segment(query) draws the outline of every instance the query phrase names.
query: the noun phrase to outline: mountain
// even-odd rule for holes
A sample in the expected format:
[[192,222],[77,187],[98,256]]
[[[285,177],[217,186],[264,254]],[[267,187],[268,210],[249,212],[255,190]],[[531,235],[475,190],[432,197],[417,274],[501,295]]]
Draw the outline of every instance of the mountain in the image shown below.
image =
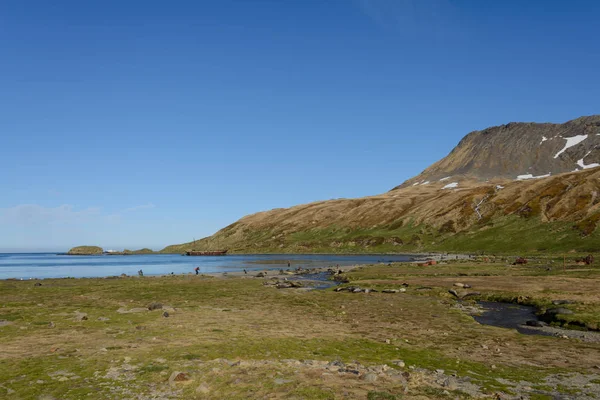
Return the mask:
[[475,251],[511,252],[562,251],[598,251],[600,240],[600,167],[600,120],[600,115],[580,118],[563,124],[512,123],[468,134],[449,155],[415,177],[386,193],[365,198],[330,200],[252,214],[222,229],[213,235],[192,243],[169,246],[161,252],[177,253],[192,249],[205,250],[225,248],[238,253],[350,252]]
[[447,157],[435,163],[417,176],[403,183],[399,188],[438,181],[445,178],[455,181],[466,178],[482,181],[497,179],[529,179],[585,169],[600,165],[600,114],[595,116],[583,117],[561,124],[539,123],[512,123],[472,132],[465,136]]

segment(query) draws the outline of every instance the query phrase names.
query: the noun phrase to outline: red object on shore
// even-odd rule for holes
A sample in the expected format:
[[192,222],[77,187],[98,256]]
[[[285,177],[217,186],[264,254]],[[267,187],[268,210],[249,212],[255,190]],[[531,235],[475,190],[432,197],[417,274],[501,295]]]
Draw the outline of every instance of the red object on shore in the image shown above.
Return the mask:
[[528,260],[522,257],[518,257],[513,264],[514,265],[516,265],[527,264]]
[[424,263],[419,263],[416,265],[421,266],[430,266],[435,265],[438,263],[434,260],[429,260]]

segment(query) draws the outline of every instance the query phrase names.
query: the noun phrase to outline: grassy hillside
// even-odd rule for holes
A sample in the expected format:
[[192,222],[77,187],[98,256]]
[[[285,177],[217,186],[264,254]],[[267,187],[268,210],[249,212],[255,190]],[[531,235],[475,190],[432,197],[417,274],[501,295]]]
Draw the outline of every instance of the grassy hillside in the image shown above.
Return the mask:
[[226,248],[235,253],[311,253],[315,252],[346,253],[411,252],[415,251],[532,252],[597,251],[600,246],[600,233],[597,227],[600,220],[600,169],[595,169],[528,181],[502,182],[501,188],[489,183],[461,182],[459,189],[443,190],[443,183],[397,189],[378,196],[317,202],[285,209],[279,209],[250,215],[224,228],[212,236],[195,242],[166,247],[162,252],[177,253],[192,249],[203,250]]

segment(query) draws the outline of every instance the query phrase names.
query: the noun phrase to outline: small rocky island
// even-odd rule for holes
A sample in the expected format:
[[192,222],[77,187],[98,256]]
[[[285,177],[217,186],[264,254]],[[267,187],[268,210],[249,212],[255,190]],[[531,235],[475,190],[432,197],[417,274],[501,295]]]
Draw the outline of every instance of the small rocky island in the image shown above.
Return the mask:
[[70,249],[67,253],[67,255],[102,255],[104,252],[103,248],[96,246],[78,246]]
[[147,248],[136,250],[132,250],[126,249],[122,251],[118,251],[110,250],[106,251],[102,248],[97,246],[78,246],[73,248],[72,248],[65,254],[68,255],[133,255],[152,254],[156,253],[151,249]]

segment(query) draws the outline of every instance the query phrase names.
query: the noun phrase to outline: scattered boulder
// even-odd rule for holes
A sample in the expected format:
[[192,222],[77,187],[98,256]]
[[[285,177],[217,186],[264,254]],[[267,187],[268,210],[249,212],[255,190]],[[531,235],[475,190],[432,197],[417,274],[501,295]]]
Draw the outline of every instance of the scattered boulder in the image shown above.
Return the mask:
[[174,385],[178,382],[182,382],[189,381],[190,379],[189,375],[186,373],[178,371],[174,371],[171,375],[168,380],[170,385]]
[[400,291],[396,289],[384,289],[383,288],[382,293],[397,293]]
[[375,373],[367,373],[362,377],[365,382],[373,383],[377,381],[378,377]]
[[162,309],[163,307],[162,303],[154,302],[150,304],[149,304],[147,308],[151,311],[153,310]]
[[168,312],[166,311],[164,311],[162,315],[163,317],[168,318],[170,316]]
[[266,273],[262,272],[260,272],[256,274],[255,277],[260,278],[262,278],[266,276]]
[[50,321],[48,325],[49,328],[55,328],[55,326],[56,326],[54,322]]
[[42,286],[42,283],[38,282],[33,285],[36,287]]
[[74,312],[75,315],[73,319],[76,321],[83,321],[88,320],[88,318],[87,313],[84,313],[77,311]]

